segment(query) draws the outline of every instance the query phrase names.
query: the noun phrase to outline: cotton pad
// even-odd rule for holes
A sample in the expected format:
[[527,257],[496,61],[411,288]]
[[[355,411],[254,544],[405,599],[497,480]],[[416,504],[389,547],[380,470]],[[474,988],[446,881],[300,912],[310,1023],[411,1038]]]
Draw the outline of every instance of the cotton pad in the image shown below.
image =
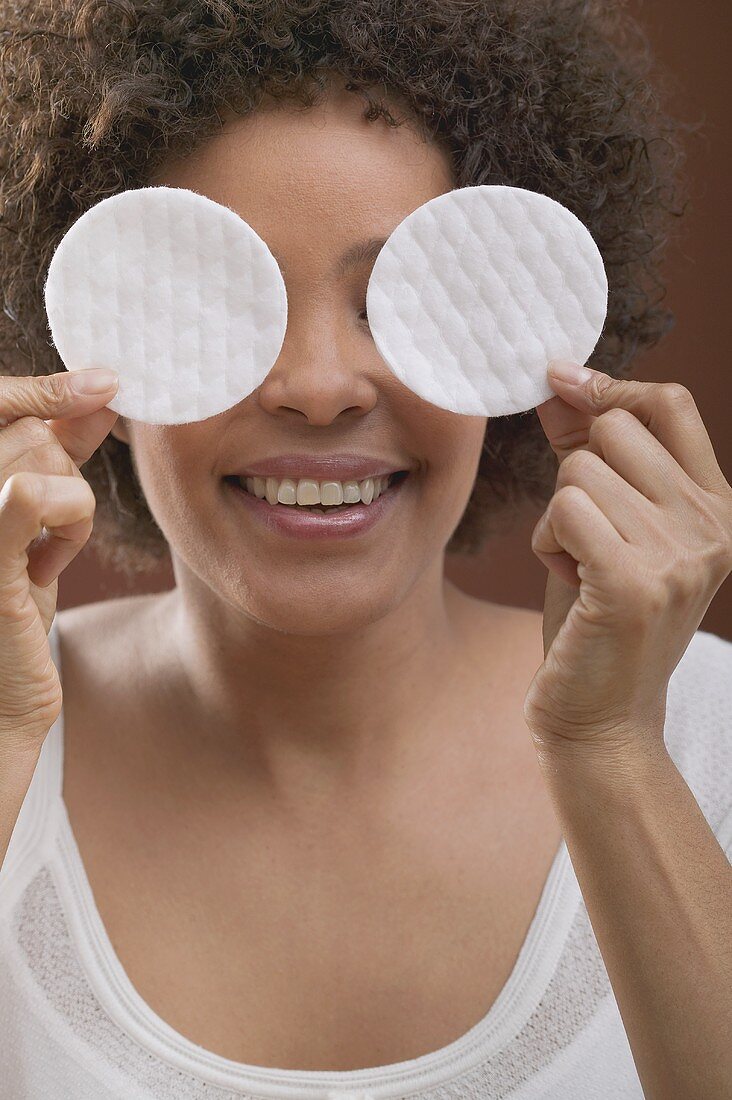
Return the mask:
[[107,406],[123,416],[153,424],[174,424],[203,420],[233,406],[259,387],[279,356],[287,325],[287,296],[279,266],[262,238],[234,211],[188,189],[154,186],[125,191],[104,199],[84,213],[65,234],[52,257],[45,286],[45,304],[53,342],[68,370],[107,366],[119,372],[119,390]]
[[585,225],[563,205],[542,194],[516,187],[484,185],[457,189],[430,200],[408,215],[393,231],[376,258],[367,289],[366,310],[373,339],[386,364],[405,386],[433,405],[458,413],[490,417],[526,411],[555,395],[545,375],[549,360],[562,357],[584,365],[601,335],[607,309],[607,281],[601,254]]

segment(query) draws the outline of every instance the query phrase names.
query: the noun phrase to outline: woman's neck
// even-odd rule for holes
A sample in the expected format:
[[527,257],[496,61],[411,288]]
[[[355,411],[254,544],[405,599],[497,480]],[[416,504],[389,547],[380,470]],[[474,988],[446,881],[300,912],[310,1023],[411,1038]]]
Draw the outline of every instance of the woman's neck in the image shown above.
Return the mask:
[[176,665],[162,681],[172,686],[166,697],[175,710],[170,727],[196,748],[222,755],[220,761],[264,778],[276,788],[303,779],[311,767],[320,778],[329,774],[341,781],[399,770],[424,751],[429,730],[439,733],[452,718],[462,679],[476,672],[467,668],[469,599],[441,575],[422,578],[393,611],[346,633],[298,634],[274,630],[211,598],[211,591],[185,571],[177,588],[160,598],[158,624]]

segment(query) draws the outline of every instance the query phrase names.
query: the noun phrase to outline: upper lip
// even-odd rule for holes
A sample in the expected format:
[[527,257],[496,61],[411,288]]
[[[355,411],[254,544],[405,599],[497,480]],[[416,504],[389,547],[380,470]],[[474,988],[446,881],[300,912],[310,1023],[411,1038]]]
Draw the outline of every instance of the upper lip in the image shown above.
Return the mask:
[[394,463],[379,457],[349,453],[327,455],[314,455],[289,453],[276,456],[250,463],[230,476],[252,476],[300,479],[310,477],[322,480],[330,478],[340,481],[351,480],[360,480],[370,476],[384,476],[409,467],[404,464]]

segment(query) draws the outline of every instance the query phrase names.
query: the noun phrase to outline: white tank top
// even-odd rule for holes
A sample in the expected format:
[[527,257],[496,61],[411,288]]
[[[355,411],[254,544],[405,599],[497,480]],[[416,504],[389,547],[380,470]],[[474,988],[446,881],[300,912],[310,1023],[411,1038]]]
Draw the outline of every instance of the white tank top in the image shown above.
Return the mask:
[[[63,755],[63,711],[45,740],[0,876],[0,1098],[8,1100],[225,1100],[243,1097],[354,1100],[407,1097],[411,1100],[644,1100],[617,1006],[564,843],[558,849],[527,934],[507,983],[483,1018],[457,1040],[433,1052],[402,1062],[350,1071],[302,1071],[237,1063],[204,1049],[173,1029],[142,1000],[124,971],[102,923],[71,828],[62,795]],[[671,677],[664,740],[720,842],[732,861],[732,642],[698,630]],[[57,621],[49,634],[53,659],[61,676]]]

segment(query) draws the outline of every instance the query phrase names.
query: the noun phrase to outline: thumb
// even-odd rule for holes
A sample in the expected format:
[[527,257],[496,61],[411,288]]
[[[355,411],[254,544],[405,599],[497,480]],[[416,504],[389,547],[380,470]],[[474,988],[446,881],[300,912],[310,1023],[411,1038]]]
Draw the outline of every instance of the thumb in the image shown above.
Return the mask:
[[[536,407],[536,412],[549,443],[560,463],[571,452],[578,449],[588,449],[589,429],[601,409],[596,409],[586,396],[579,396],[585,391],[580,390],[581,383],[592,377],[598,378],[600,384],[606,380],[610,385],[615,380],[601,372],[554,360],[548,366],[548,380],[559,393]],[[563,369],[569,368],[576,372],[579,385],[570,383],[564,375]]]
[[[563,396],[557,395],[537,406],[536,411],[550,445],[560,463],[569,454],[578,449],[589,449],[589,430],[597,414],[590,411],[586,404],[579,408],[565,400]],[[549,569],[545,588],[542,627],[543,648],[545,659],[578,594],[579,582],[576,573],[576,565],[571,556],[565,553],[561,577],[555,569]],[[584,380],[595,375],[605,379],[610,377],[587,368],[574,367],[579,372],[585,371]],[[573,395],[572,386],[559,384],[554,386],[565,395]],[[559,365],[554,361],[549,364],[548,375],[550,382],[555,383],[554,367]]]
[[568,584],[554,572],[549,570],[547,576],[544,598],[542,626],[542,634],[544,655],[545,659],[553,642],[577,597],[579,587]]

